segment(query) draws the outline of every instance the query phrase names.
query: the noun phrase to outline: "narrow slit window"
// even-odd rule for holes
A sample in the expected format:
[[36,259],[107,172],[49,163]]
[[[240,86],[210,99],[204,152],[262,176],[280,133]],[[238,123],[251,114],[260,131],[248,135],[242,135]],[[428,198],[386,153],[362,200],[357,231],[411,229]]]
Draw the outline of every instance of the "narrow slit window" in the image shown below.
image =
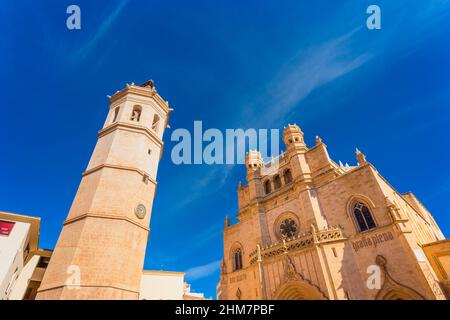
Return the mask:
[[114,109],[114,117],[112,123],[113,121],[113,123],[117,121],[118,116],[120,109],[120,107],[118,107]]
[[280,176],[278,175],[277,174],[274,178],[274,189],[278,189],[281,188],[282,185]]
[[236,271],[241,270],[243,266],[242,263],[242,254],[241,249],[236,249],[233,254],[233,270]]
[[290,169],[288,169],[284,171],[284,178],[285,184],[287,184],[291,182],[292,182],[293,178],[292,180],[292,175]]
[[158,132],[159,122],[160,122],[160,118],[156,113],[153,118],[152,126],[152,130],[155,132]]
[[266,180],[264,184],[265,194],[269,194],[271,191],[271,187],[270,180]]

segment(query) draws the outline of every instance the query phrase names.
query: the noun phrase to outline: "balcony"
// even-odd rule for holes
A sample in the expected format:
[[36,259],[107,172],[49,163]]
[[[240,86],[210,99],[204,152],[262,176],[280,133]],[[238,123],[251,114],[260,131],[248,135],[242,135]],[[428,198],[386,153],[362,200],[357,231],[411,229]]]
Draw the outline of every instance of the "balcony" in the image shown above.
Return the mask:
[[[263,260],[278,256],[282,254],[299,250],[312,247],[319,244],[327,243],[337,241],[341,241],[346,239],[340,227],[336,226],[321,230],[316,230],[312,228],[311,232],[305,233],[292,238],[285,239],[280,242],[274,243],[266,247],[260,249],[260,254],[261,260]],[[251,265],[258,261],[258,248],[249,254],[249,260]]]

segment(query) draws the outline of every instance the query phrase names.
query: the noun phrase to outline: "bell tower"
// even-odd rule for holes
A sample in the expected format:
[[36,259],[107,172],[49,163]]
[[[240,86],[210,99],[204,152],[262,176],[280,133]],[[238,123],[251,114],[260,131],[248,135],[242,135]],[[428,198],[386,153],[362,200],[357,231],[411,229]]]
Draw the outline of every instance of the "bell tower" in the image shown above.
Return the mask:
[[82,175],[82,179],[38,292],[37,299],[138,299],[145,252],[148,239],[152,206],[156,188],[156,178],[163,147],[162,137],[171,111],[167,103],[158,94],[151,80],[139,85],[132,84],[110,97],[110,109],[103,127],[98,134],[98,140],[86,170]]
[[304,141],[304,135],[300,127],[295,124],[293,125],[289,124],[288,126],[284,128],[283,135],[283,140],[287,148],[287,152],[286,152],[291,164],[293,177],[296,179],[302,180],[305,184],[311,181],[311,173],[308,162],[306,157],[306,153],[308,149]]

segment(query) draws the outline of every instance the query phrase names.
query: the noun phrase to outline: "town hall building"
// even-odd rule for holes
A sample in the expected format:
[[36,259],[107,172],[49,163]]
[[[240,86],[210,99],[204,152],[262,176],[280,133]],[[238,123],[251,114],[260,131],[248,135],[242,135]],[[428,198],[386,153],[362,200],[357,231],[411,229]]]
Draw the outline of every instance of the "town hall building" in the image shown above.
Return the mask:
[[232,225],[227,217],[223,233],[224,253],[219,284],[217,289],[218,299],[387,299],[448,299],[450,291],[450,241],[446,240],[431,214],[412,192],[401,194],[394,189],[359,150],[355,151],[358,165],[352,166],[335,163],[330,157],[323,141],[317,136],[315,146],[308,148],[305,143],[303,133],[297,125],[290,125],[284,129],[283,138],[287,151],[265,164],[259,151],[251,151],[246,155],[247,185],[238,184],[238,222]]

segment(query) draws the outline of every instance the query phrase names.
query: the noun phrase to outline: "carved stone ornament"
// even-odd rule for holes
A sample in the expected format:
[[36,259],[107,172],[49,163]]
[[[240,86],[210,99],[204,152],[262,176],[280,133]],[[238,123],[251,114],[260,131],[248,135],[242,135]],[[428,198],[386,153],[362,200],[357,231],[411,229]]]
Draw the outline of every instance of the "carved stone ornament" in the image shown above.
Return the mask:
[[426,298],[412,288],[400,283],[393,278],[390,274],[387,267],[388,263],[387,259],[381,255],[377,255],[375,261],[376,263],[381,269],[384,274],[384,282],[381,288],[376,295],[375,299],[380,300],[424,300]]

